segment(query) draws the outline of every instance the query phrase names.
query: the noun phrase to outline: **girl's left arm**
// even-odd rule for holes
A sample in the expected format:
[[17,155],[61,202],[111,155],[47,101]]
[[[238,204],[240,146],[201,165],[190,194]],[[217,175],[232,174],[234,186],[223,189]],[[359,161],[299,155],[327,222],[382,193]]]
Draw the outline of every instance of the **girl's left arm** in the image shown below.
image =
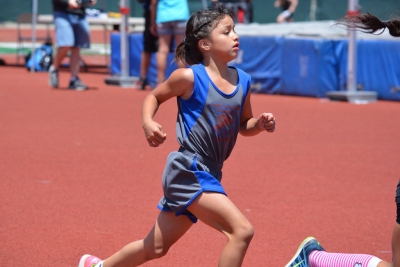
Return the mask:
[[240,125],[240,129],[239,131],[241,135],[246,136],[253,136],[263,131],[266,131],[272,133],[275,129],[275,118],[272,113],[262,113],[258,118],[254,118],[253,116],[250,99],[251,91],[249,91],[244,104],[241,117]]

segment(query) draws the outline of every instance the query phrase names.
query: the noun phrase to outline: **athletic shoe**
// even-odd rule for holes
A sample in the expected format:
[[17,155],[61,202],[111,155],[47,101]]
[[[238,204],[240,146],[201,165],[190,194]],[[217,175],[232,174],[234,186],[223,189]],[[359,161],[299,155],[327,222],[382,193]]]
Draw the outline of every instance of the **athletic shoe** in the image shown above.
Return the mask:
[[324,251],[323,247],[320,244],[314,237],[308,237],[301,243],[296,253],[289,263],[284,266],[287,267],[309,267],[309,255],[310,255],[312,251]]
[[69,89],[73,89],[78,91],[82,91],[87,89],[88,87],[88,86],[82,83],[79,79],[79,78],[74,79],[76,80],[70,81],[69,85]]
[[102,260],[96,257],[91,255],[86,254],[82,256],[79,262],[79,263],[78,267],[93,267]]
[[52,64],[49,68],[49,85],[54,88],[58,88],[59,85],[58,70],[55,69],[53,65]]

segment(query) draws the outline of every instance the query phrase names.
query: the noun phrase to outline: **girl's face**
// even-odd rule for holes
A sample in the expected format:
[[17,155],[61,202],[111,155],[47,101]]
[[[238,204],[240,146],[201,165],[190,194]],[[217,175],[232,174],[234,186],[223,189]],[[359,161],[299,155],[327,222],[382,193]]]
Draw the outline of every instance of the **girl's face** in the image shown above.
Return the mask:
[[220,20],[216,27],[211,32],[209,41],[210,43],[209,51],[214,55],[219,57],[226,58],[226,60],[230,61],[236,58],[239,50],[239,41],[238,43],[239,38],[234,29],[235,25],[231,17],[226,15],[222,20]]

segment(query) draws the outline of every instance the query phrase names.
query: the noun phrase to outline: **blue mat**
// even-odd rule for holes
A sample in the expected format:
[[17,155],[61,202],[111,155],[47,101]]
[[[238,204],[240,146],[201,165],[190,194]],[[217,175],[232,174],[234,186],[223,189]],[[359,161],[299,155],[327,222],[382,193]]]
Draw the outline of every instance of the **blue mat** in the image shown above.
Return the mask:
[[[252,76],[252,91],[258,93],[306,96],[322,98],[327,96],[327,92],[346,90],[347,72],[347,51],[348,43],[347,39],[340,39],[332,40],[321,38],[296,38],[273,36],[242,36],[240,40],[240,49],[238,57],[231,64],[242,69]],[[357,83],[366,91],[377,91],[378,99],[389,100],[400,100],[400,46],[397,41],[377,40],[357,40]],[[129,54],[130,76],[139,76],[140,66],[140,55],[143,48],[142,34],[132,34],[128,36],[129,42]],[[120,34],[113,33],[110,38],[111,46],[111,72],[116,75],[120,74]],[[153,86],[156,82],[156,68],[155,55],[153,55],[148,78]],[[168,58],[166,73],[167,77],[176,68],[172,52]]]

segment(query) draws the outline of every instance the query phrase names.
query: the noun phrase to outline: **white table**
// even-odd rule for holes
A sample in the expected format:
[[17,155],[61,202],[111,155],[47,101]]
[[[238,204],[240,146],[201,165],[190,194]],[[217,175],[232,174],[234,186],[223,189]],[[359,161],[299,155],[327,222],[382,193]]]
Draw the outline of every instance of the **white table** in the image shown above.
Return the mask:
[[[86,19],[90,25],[99,25],[104,26],[119,25],[121,22],[121,18],[99,17],[94,17],[86,16]],[[132,26],[134,31],[138,30],[142,31],[144,28],[145,19],[141,17],[130,17],[129,19],[128,17],[128,22],[129,26]],[[51,14],[39,14],[37,18],[37,23],[40,24],[52,24],[53,22],[53,15]]]
[[[104,44],[106,50],[108,41],[107,34],[108,36],[108,26],[120,25],[122,18],[98,17],[85,16],[87,21],[88,21],[89,25],[93,25],[93,26],[97,25],[103,27],[104,37]],[[128,17],[128,24],[130,28],[128,32],[143,32],[144,30],[145,19],[142,17]],[[53,24],[53,14],[39,14],[37,17],[37,24]],[[105,56],[106,66],[109,67],[109,59],[107,53]]]

